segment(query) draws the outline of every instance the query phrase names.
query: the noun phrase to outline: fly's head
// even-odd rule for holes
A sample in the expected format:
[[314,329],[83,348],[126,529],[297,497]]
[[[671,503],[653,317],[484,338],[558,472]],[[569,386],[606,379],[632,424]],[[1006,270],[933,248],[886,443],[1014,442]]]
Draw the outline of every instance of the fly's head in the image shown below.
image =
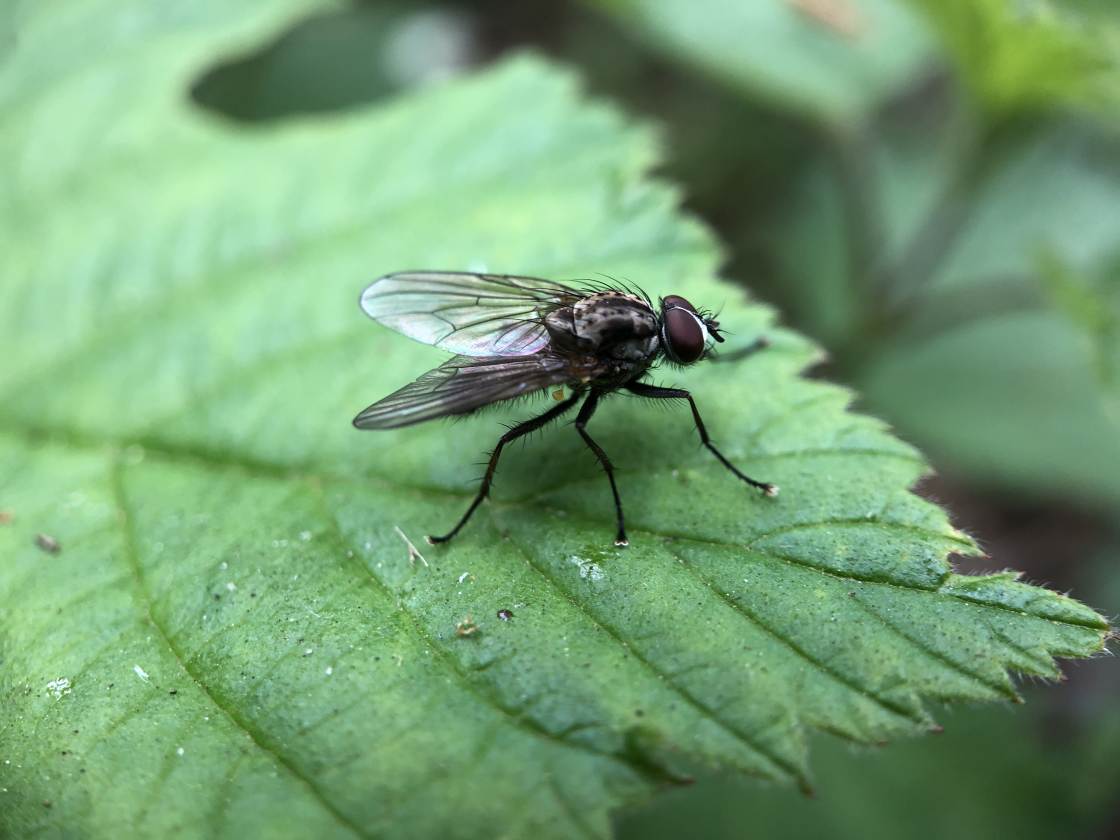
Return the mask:
[[660,299],[661,343],[668,360],[681,365],[692,364],[705,356],[712,341],[721,343],[725,340],[719,330],[719,324],[711,314],[698,310],[685,298],[675,295],[671,295]]

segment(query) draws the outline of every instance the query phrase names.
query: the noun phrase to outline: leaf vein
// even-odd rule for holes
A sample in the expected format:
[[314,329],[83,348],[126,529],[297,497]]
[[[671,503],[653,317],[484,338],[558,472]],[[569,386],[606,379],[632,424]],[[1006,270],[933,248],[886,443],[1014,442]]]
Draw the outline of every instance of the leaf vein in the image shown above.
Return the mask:
[[852,596],[852,601],[864,612],[894,634],[909,644],[957,673],[1014,702],[1022,702],[1021,696],[1008,684],[1002,684],[968,668],[948,655],[906,632],[856,594]]
[[683,567],[687,569],[721,601],[743,616],[748,622],[762,630],[783,644],[795,654],[816,669],[853,692],[892,714],[922,726],[928,726],[929,722],[925,715],[881,696],[867,687],[860,685],[856,679],[829,665],[811,654],[799,644],[764,620],[740,602],[727,596],[711,580],[671,547],[667,545],[668,550],[678,559]]
[[514,728],[558,746],[589,754],[599,758],[622,762],[618,757],[610,753],[592,748],[588,745],[562,739],[532,718],[509,707],[490,689],[489,684],[472,680],[462,667],[441,644],[424,629],[418,617],[404,605],[393,591],[364,564],[357,560],[359,552],[345,537],[337,520],[328,507],[322,493],[321,485],[318,481],[312,483],[314,497],[318,503],[321,515],[330,529],[334,540],[342,550],[341,555],[356,573],[372,587],[395,603],[399,603],[402,612],[408,619],[418,640],[425,644],[446,667],[446,672],[474,696],[501,714]]
[[575,599],[554,577],[532,559],[530,553],[511,537],[510,542],[516,547],[528,566],[532,569],[562,597],[590,622],[623,648],[626,653],[631,656],[699,713],[730,733],[746,747],[764,757],[804,787],[808,787],[808,780],[803,771],[791,762],[770,750],[730,721],[725,720],[713,709],[686,689],[676,683],[675,676],[661,669],[634,645],[626,641],[616,629],[593,614],[586,605]]
[[143,608],[144,615],[179,666],[214,707],[218,710],[260,750],[268,755],[306,789],[314,800],[342,826],[358,837],[372,837],[328,799],[324,792],[311,777],[305,774],[287,757],[267,744],[262,736],[228,704],[221,701],[188,663],[188,659],[173,640],[167,630],[155,617],[151,596],[146,585],[137,547],[135,534],[124,488],[123,469],[119,458],[112,458],[110,462],[109,481],[113,497],[121,518],[123,553],[133,578],[138,600]]

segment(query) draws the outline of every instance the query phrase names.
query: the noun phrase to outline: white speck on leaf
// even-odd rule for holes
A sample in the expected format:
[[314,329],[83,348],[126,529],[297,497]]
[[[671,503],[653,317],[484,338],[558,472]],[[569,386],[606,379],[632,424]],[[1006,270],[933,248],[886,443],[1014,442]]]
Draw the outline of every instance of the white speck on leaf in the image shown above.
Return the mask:
[[237,591],[237,585],[231,581],[226,583],[226,589],[231,592]]
[[185,753],[185,749],[182,747],[178,747],[175,753],[179,756],[183,756]]
[[71,681],[65,677],[62,677],[49,681],[46,687],[48,692],[52,694],[56,700],[61,699],[61,697],[71,693]]
[[219,569],[224,570],[228,569],[228,562],[223,560],[220,564]]
[[312,536],[311,532],[308,530],[304,530],[300,532],[299,536],[302,541],[306,542],[311,540]]
[[325,674],[330,677],[333,673],[333,667],[329,666],[328,665],[325,669]]
[[568,559],[570,563],[578,566],[580,578],[589,579],[596,582],[603,580],[605,576],[600,566],[592,561],[571,554]]
[[308,648],[304,649],[303,655],[306,656],[310,656],[313,652],[313,648]]
[[461,585],[469,576],[469,572],[465,571],[458,577],[457,582]]
[[149,682],[150,678],[148,673],[138,664],[134,664],[133,670],[140,679],[145,682]]

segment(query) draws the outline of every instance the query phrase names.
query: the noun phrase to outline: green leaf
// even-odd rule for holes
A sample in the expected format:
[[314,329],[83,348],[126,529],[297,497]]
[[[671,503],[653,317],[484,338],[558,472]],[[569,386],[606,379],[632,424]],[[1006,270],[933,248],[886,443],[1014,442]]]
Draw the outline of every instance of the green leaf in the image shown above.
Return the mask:
[[[818,352],[714,277],[719,251],[706,230],[679,213],[675,191],[643,175],[658,158],[649,134],[580,96],[569,75],[528,56],[361,111],[241,129],[192,106],[186,92],[203,69],[276,35],[311,4],[203,2],[176,8],[106,2],[21,8],[18,45],[0,76],[0,160],[4,160],[0,434],[0,671],[3,833],[163,836],[481,836],[606,836],[609,811],[697,768],[723,768],[808,786],[806,740],[815,729],[870,743],[933,729],[928,700],[1016,699],[1009,671],[1055,678],[1054,656],[1086,656],[1102,649],[1105,620],[1072,600],[1001,575],[970,579],[951,572],[946,554],[976,550],[937,507],[907,492],[927,466],[874,420],[846,413],[847,392],[797,377]],[[681,373],[729,456],[785,489],[777,500],[748,493],[697,447],[687,415],[612,398],[592,427],[619,466],[634,546],[612,549],[608,488],[575,435],[562,427],[505,460],[495,499],[453,546],[426,549],[419,537],[454,520],[469,499],[478,459],[500,429],[494,417],[373,434],[349,427],[355,411],[443,358],[368,322],[354,304],[363,283],[392,268],[482,266],[566,278],[608,273],[719,306],[738,343],[765,332],[775,346],[746,363]],[[415,563],[402,536],[423,547],[426,563]]]
[[[1071,106],[1094,111],[1109,119],[1120,104],[1120,28],[1115,13],[1076,8],[1078,3],[1055,4],[1046,0],[910,0],[924,10],[939,33],[963,82],[981,105],[995,117],[1004,118],[1015,114]],[[1080,0],[1080,6],[1090,6],[1086,0]]]
[[[762,787],[733,778],[702,780],[692,787],[674,791],[642,809],[633,809],[617,822],[619,840],[657,840],[687,836],[702,824],[704,838],[736,840],[744,835],[743,825],[765,825],[768,838],[834,837],[843,840],[891,840],[900,836],[953,837],[962,840],[985,840],[997,836],[1013,836],[1027,840],[1046,840],[1058,836],[1093,836],[1113,813],[1120,772],[1110,758],[1120,746],[1120,717],[1114,708],[1103,708],[1086,720],[1083,712],[1070,720],[1059,716],[1059,709],[1033,704],[1013,716],[1001,709],[979,708],[957,711],[950,728],[938,738],[896,745],[889,750],[855,750],[837,741],[824,743],[814,757],[820,782],[818,798],[809,805],[796,792]],[[1054,737],[1056,719],[1062,722],[1060,740]]]
[[659,48],[731,86],[830,124],[856,124],[886,97],[914,79],[927,67],[933,55],[933,41],[921,16],[895,0],[760,0],[748,3],[711,0],[594,0],[594,4],[618,18],[626,27]]
[[[845,359],[874,409],[890,417],[910,438],[934,452],[939,462],[965,473],[980,484],[1004,486],[1034,497],[1071,495],[1097,506],[1120,504],[1120,290],[1120,227],[1114,209],[1120,205],[1120,148],[1115,140],[1068,127],[1025,138],[1005,156],[994,157],[988,172],[961,180],[961,159],[941,153],[927,154],[928,141],[885,133],[868,154],[872,161],[865,184],[884,224],[878,252],[863,274],[856,274],[847,256],[852,218],[846,214],[839,181],[821,167],[807,174],[781,226],[783,269],[804,320],[837,347],[871,347]],[[891,282],[874,294],[863,291],[882,279],[875,271],[881,265]],[[871,311],[883,301],[893,302],[882,315]]]

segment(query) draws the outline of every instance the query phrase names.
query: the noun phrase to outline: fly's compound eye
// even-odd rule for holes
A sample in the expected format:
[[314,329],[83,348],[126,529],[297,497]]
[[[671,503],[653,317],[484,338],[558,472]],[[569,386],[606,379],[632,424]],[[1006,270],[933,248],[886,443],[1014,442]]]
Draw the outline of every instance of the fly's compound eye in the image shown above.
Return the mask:
[[686,300],[678,296],[669,296],[662,300],[663,336],[666,352],[672,360],[682,364],[691,364],[703,356],[708,336],[707,331],[691,304]]

